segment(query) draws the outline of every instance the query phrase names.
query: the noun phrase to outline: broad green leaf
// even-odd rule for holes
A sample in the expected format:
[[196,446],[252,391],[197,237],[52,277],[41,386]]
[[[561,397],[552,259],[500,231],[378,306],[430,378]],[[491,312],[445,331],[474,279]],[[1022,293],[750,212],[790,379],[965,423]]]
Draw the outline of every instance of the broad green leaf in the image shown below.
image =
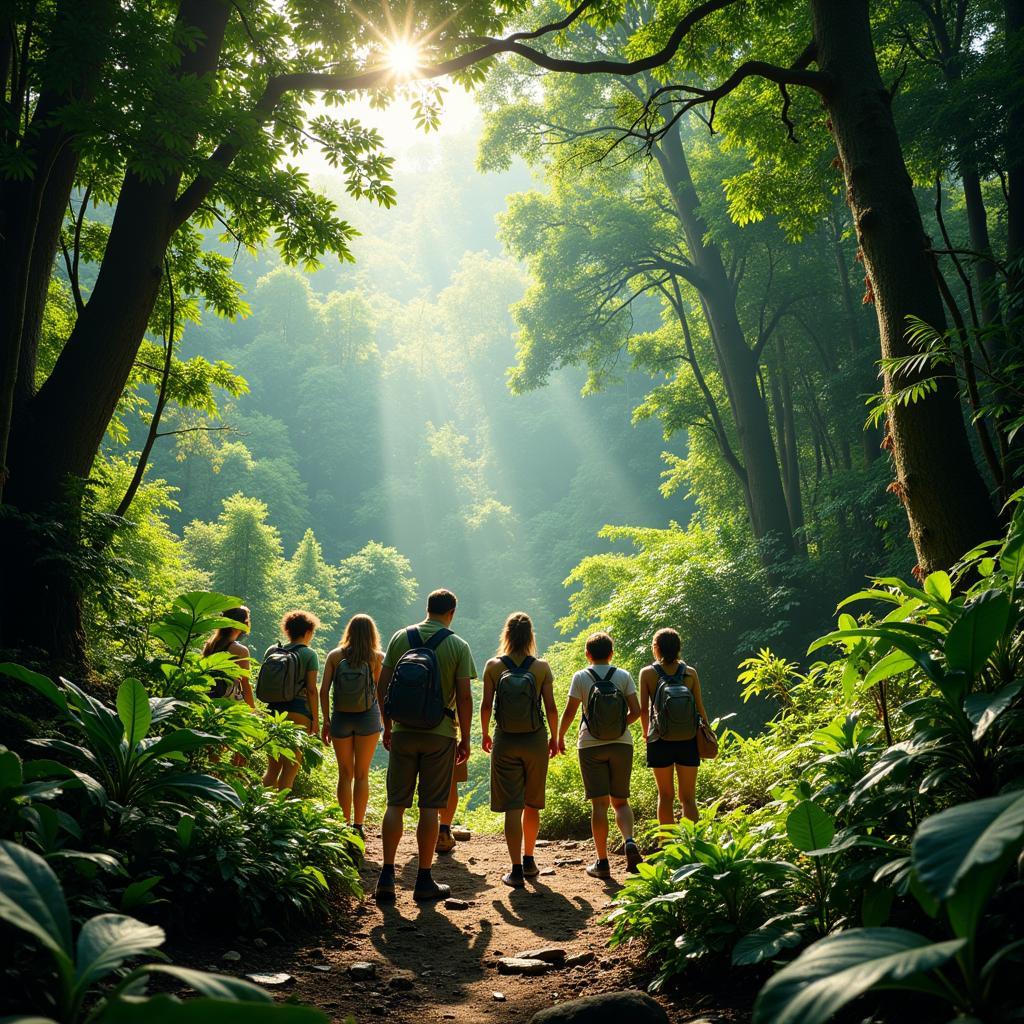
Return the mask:
[[816,851],[829,846],[835,834],[835,825],[833,819],[818,805],[807,799],[797,804],[786,818],[786,829],[787,835],[795,848],[803,852]]
[[734,966],[746,966],[758,964],[778,954],[781,950],[798,946],[803,940],[802,933],[788,921],[768,922],[739,940],[733,948],[731,961]]
[[153,785],[146,788],[169,788],[177,790],[193,792],[203,797],[241,807],[241,800],[236,791],[228,784],[210,775],[198,773],[165,773],[158,778]]
[[962,938],[933,944],[923,936],[896,928],[867,928],[851,930],[828,936],[811,946],[793,962],[771,977],[762,989],[754,1006],[753,1024],[825,1024],[846,1005],[876,985],[936,994],[944,991],[926,974],[948,962],[966,943]]
[[941,602],[945,603],[950,600],[952,592],[952,585],[949,574],[941,570],[929,574],[924,583],[924,591],[930,596]]
[[67,708],[66,698],[57,685],[46,676],[13,663],[0,663],[0,677],[10,677],[26,684],[61,710],[66,712]]
[[241,1000],[250,1003],[272,1002],[272,996],[264,989],[249,981],[235,977],[216,974],[169,964],[154,964],[146,966],[147,973],[166,975],[186,984],[202,995],[214,999],[225,1001]]
[[122,895],[120,903],[122,910],[128,911],[153,900],[147,898],[151,890],[161,882],[163,876],[157,875],[134,882],[127,886]]
[[954,929],[960,935],[971,935],[986,903],[995,887],[1024,847],[1024,792],[1017,792],[958,805],[924,820],[913,838],[912,853],[916,874],[925,890],[936,899],[945,903]]
[[33,852],[10,841],[1,841],[0,846],[0,917],[9,924],[33,936],[57,956],[70,961],[72,950],[70,917],[58,879],[44,859]]
[[16,753],[5,748],[0,748],[0,789],[12,788],[21,786],[23,779],[21,758]]
[[963,672],[970,678],[977,676],[1003,635],[1009,619],[1010,604],[1006,595],[1000,591],[988,590],[967,606],[950,628],[944,647],[947,665],[950,669]]
[[177,825],[176,832],[179,842],[183,849],[188,849],[195,824],[195,817],[187,814],[182,816]]
[[901,650],[895,650],[888,653],[875,664],[864,677],[864,684],[868,686],[876,684],[898,674],[911,670],[915,664],[915,660]]
[[123,725],[126,737],[130,748],[134,748],[146,735],[149,729],[152,717],[147,693],[143,685],[138,679],[125,679],[118,689],[116,702],[119,717]]
[[224,595],[214,592],[190,592],[177,596],[171,604],[176,607],[181,609],[197,619],[219,614],[230,609],[240,606],[242,602],[240,598]]
[[138,1024],[144,1013],[145,1024],[327,1024],[328,1018],[320,1011],[310,1007],[284,1003],[260,1003],[224,1000],[201,997],[181,1002],[169,996],[159,996],[145,1000],[141,1008],[138,1002],[118,1000],[106,1005],[98,1019],[98,1024]]
[[116,914],[103,914],[91,918],[83,925],[76,944],[77,990],[82,993],[95,982],[118,968],[127,959],[153,951],[163,944],[166,936],[161,928],[145,924],[132,917]]
[[975,727],[973,734],[974,741],[980,741],[991,726],[1005,710],[1012,705],[1024,686],[1024,680],[1018,680],[1007,684],[994,693],[980,693],[969,696],[964,703],[964,710]]
[[178,729],[159,738],[156,743],[146,749],[144,755],[145,759],[162,756],[175,752],[181,752],[185,753],[206,747],[221,745],[224,741],[223,737],[205,733],[191,729]]

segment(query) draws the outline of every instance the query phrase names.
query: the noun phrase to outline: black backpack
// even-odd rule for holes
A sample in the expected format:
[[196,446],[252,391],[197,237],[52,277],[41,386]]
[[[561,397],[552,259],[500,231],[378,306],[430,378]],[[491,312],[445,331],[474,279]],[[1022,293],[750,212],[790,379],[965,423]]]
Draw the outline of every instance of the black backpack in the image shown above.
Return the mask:
[[278,643],[267,651],[257,677],[256,696],[265,703],[278,703],[292,701],[305,689],[306,681],[301,670],[301,660],[296,649]]
[[680,741],[693,740],[697,733],[698,721],[696,703],[693,693],[685,683],[686,664],[681,663],[675,674],[670,677],[659,663],[654,663],[654,667],[660,677],[652,701],[652,719],[655,730],[660,738],[669,741]]
[[496,687],[496,707],[495,714],[498,727],[505,733],[523,734],[535,732],[543,727],[540,709],[539,694],[536,678],[530,669],[535,659],[528,655],[518,667],[508,654],[499,658],[505,667]]
[[438,629],[425,643],[416,627],[408,627],[407,634],[409,649],[401,655],[394,669],[385,698],[384,710],[386,717],[410,729],[428,731],[437,727],[447,715],[454,719],[454,711],[447,706],[442,688],[436,650],[453,632],[445,628]]
[[617,668],[610,665],[606,676],[602,678],[593,666],[587,670],[594,680],[589,692],[583,717],[589,733],[594,739],[604,741],[616,741],[626,733],[629,705],[623,693],[612,681]]

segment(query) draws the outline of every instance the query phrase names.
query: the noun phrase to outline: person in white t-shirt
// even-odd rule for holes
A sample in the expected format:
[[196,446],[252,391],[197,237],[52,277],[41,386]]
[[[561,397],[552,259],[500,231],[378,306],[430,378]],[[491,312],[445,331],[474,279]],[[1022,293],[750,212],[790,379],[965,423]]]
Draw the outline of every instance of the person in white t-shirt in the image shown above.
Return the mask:
[[[633,836],[634,818],[629,802],[631,773],[633,760],[633,741],[629,725],[640,718],[640,708],[635,683],[628,672],[611,664],[614,651],[611,636],[605,632],[591,634],[586,643],[588,668],[575,673],[560,723],[558,743],[559,752],[565,753],[565,737],[578,709],[582,708],[577,748],[586,795],[592,804],[591,824],[597,860],[585,870],[591,877],[606,879],[611,877],[607,848],[609,826],[607,811],[610,803],[624,840],[628,871],[632,873],[642,860]],[[601,719],[588,723],[588,711]],[[591,725],[603,738],[593,735]]]

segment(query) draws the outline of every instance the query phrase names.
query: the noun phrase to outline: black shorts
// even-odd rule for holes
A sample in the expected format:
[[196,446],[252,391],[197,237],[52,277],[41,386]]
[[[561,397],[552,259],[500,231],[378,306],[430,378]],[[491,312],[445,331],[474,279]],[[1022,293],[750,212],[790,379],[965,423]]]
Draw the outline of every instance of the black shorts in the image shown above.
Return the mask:
[[676,766],[699,767],[700,761],[696,738],[688,740],[672,741],[659,739],[647,742],[646,751],[646,763],[649,768],[664,768]]

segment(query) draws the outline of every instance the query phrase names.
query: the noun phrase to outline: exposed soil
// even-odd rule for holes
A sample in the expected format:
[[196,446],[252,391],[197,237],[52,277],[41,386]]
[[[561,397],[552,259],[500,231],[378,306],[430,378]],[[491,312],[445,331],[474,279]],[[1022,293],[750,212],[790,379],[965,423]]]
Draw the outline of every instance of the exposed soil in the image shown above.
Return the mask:
[[[414,837],[409,830],[399,851],[398,896],[395,904],[379,907],[369,898],[351,905],[346,924],[291,941],[237,942],[243,959],[235,964],[222,959],[226,944],[191,946],[189,961],[224,973],[287,972],[295,980],[275,991],[282,997],[319,1007],[337,1022],[351,1015],[361,1022],[383,1017],[391,1024],[433,1024],[437,1022],[519,1022],[551,1004],[604,991],[645,987],[649,974],[640,949],[607,950],[610,926],[602,922],[620,885],[590,878],[583,870],[595,857],[590,842],[557,842],[537,848],[538,867],[556,871],[528,882],[525,890],[511,890],[500,881],[509,864],[501,836],[478,836],[459,844],[454,853],[436,859],[434,878],[451,886],[453,898],[468,901],[468,909],[448,909],[442,904],[416,904],[410,895],[416,874]],[[746,1022],[754,993],[747,984],[737,989],[730,978],[702,978],[698,991],[690,975],[686,987],[658,997],[673,1021]],[[498,958],[545,946],[562,946],[569,956],[590,951],[596,958],[586,966],[557,969],[533,978],[498,974]],[[364,887],[371,892],[380,860],[379,833],[368,829]],[[373,980],[354,980],[348,968],[361,960],[377,965]],[[612,857],[613,876],[625,878],[624,857]],[[398,973],[412,971],[416,977],[393,980]]]

